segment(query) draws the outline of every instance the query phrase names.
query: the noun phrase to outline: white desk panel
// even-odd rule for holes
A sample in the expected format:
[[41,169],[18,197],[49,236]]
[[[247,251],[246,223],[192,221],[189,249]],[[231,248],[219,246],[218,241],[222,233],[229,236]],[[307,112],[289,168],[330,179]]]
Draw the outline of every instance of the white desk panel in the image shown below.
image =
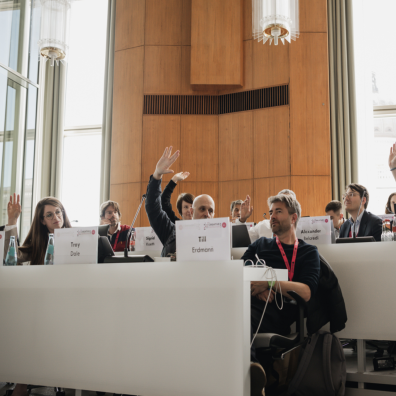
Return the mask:
[[396,298],[396,242],[374,242],[370,243],[318,245],[319,252],[330,264],[338,278],[346,305],[348,318],[345,329],[337,334],[339,337],[361,339],[396,340],[396,319],[394,305]]
[[241,261],[188,263],[184,262],[48,266],[0,267],[0,381],[4,381],[148,396],[217,396],[221,395],[238,396],[249,394],[249,365],[250,313],[249,282],[243,280],[243,266]]

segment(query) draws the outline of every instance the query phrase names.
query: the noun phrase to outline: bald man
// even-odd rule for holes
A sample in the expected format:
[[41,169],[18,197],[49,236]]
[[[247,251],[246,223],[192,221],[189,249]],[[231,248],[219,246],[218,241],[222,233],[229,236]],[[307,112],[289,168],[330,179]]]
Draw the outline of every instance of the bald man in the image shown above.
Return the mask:
[[[157,235],[163,245],[163,249],[161,253],[162,258],[175,253],[176,249],[176,237],[175,224],[170,220],[168,216],[162,208],[161,203],[161,182],[163,174],[174,173],[170,168],[180,155],[180,151],[176,151],[172,156],[172,147],[165,149],[164,153],[157,163],[155,171],[151,177],[147,189],[145,207],[151,226]],[[204,194],[194,198],[192,207],[190,208],[192,219],[199,219],[214,218],[215,204],[211,196]]]

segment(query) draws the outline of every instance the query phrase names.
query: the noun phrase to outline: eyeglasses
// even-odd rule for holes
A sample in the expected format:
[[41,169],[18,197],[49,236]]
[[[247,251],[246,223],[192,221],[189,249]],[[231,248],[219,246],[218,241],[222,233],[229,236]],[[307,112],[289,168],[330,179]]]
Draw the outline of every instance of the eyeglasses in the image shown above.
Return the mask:
[[57,218],[61,218],[63,215],[63,210],[58,209],[54,212],[52,212],[46,213],[43,217],[47,220],[52,220],[54,218],[54,214]]
[[360,194],[356,192],[354,193],[343,194],[342,198],[343,198],[344,201],[347,197],[350,198],[354,198],[352,197],[356,196]]

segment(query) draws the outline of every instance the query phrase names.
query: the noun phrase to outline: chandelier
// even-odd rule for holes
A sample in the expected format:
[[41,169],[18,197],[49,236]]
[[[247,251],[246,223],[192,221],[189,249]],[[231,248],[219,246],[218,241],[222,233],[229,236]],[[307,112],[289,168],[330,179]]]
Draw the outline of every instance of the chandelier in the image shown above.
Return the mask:
[[36,0],[41,6],[41,24],[40,39],[38,43],[40,54],[46,60],[51,59],[51,66],[53,66],[56,60],[57,63],[65,58],[68,51],[68,40],[70,16],[71,0]]
[[290,44],[291,39],[296,40],[299,36],[299,5],[298,0],[252,0],[252,18],[253,38],[258,40],[258,42],[263,41],[263,45],[269,40],[271,46],[273,40],[275,45],[278,45],[278,40],[280,39],[284,45],[285,38]]

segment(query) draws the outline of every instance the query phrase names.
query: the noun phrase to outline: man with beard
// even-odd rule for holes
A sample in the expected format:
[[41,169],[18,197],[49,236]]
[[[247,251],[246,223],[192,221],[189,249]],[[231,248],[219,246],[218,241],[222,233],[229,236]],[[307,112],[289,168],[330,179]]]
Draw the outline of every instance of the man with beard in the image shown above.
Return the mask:
[[[290,325],[296,321],[298,313],[298,307],[292,303],[288,291],[296,291],[305,301],[309,301],[316,291],[318,284],[320,272],[320,263],[319,254],[316,247],[296,238],[296,226],[301,214],[301,207],[299,203],[293,196],[280,194],[269,198],[268,202],[270,218],[270,225],[275,238],[262,237],[250,245],[242,258],[247,266],[257,262],[257,258],[265,261],[266,265],[276,269],[288,269],[288,281],[275,282],[270,294],[268,281],[259,281],[251,282],[251,327],[252,335],[256,333],[276,333],[282,335],[290,335]],[[259,356],[253,346],[251,352],[251,383],[252,395],[263,395],[266,379],[264,368],[272,363],[265,355]],[[260,322],[267,299],[268,304],[260,326]],[[283,298],[283,310],[278,309],[281,304]],[[278,293],[273,292],[278,289]]]
[[126,244],[126,240],[130,225],[121,225],[120,221],[121,217],[121,213],[117,202],[109,200],[103,203],[100,208],[100,225],[109,225],[108,233],[108,237],[114,251],[124,251]]

